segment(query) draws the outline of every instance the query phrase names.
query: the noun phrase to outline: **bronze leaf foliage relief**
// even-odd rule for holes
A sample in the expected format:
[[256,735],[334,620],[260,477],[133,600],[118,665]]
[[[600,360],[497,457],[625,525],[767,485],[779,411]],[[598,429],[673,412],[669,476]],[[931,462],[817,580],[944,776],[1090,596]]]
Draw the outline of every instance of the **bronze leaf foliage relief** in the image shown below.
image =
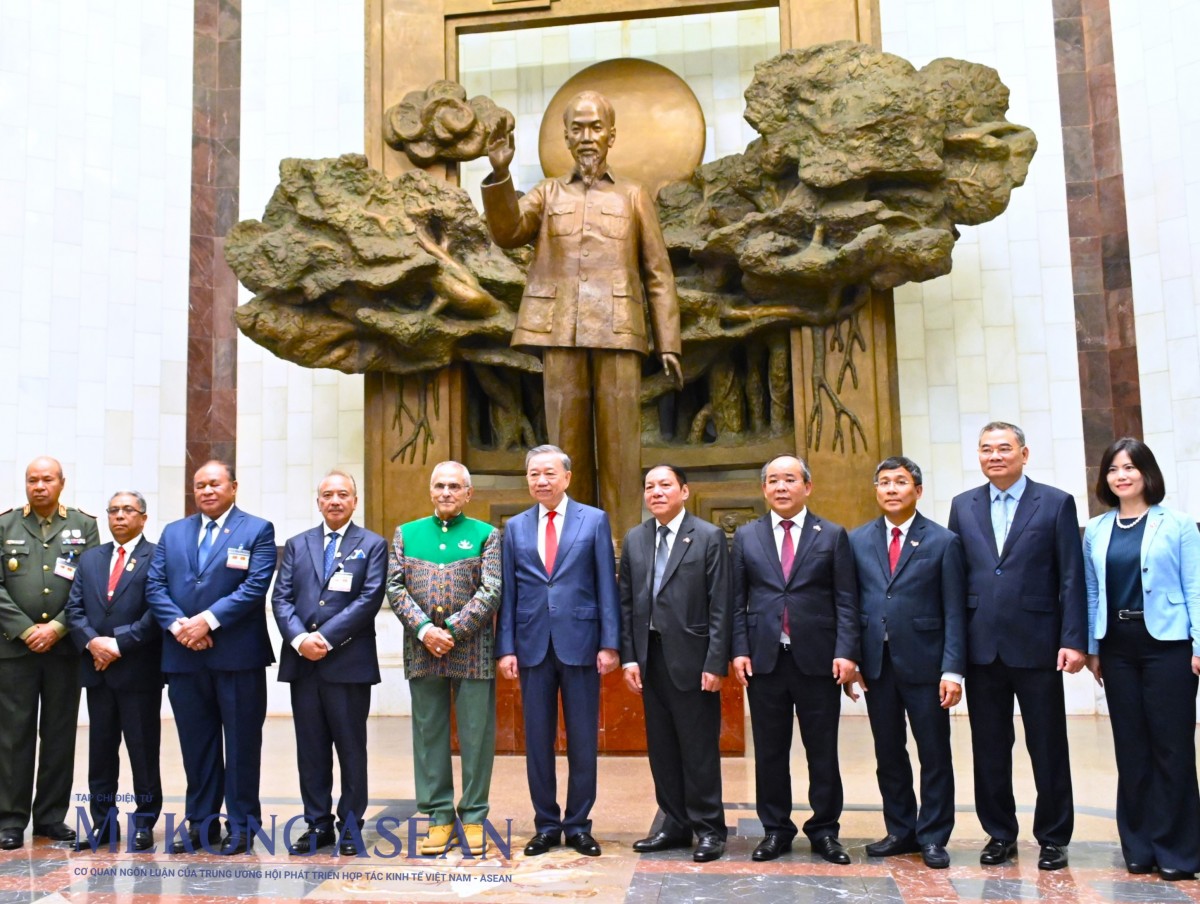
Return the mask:
[[[856,315],[875,292],[948,274],[959,225],[984,224],[1006,210],[1012,190],[1023,184],[1038,142],[1030,129],[1007,122],[1008,91],[993,68],[944,58],[917,70],[904,59],[846,40],[785,52],[759,65],[746,94],[745,118],[760,135],[743,152],[713,161],[660,191],[657,205],[679,292],[686,387],[679,393],[656,367],[642,381],[644,444],[738,444],[793,432],[790,331],[811,330],[813,352],[808,444],[855,449],[867,440],[862,425],[841,396],[859,381],[855,353],[866,348]],[[419,169],[389,181],[358,154],[332,159],[282,161],[278,187],[261,220],[244,221],[231,229],[226,246],[230,266],[255,297],[237,310],[237,325],[248,337],[288,361],[352,373],[428,374],[455,362],[467,368],[473,417],[468,440],[479,448],[514,449],[544,440],[538,357],[509,348],[529,250],[505,251],[496,246],[466,192]],[[490,128],[512,129],[512,116],[485,98],[467,99],[460,85],[441,81],[411,94],[385,114],[387,139],[420,164],[480,157]]]

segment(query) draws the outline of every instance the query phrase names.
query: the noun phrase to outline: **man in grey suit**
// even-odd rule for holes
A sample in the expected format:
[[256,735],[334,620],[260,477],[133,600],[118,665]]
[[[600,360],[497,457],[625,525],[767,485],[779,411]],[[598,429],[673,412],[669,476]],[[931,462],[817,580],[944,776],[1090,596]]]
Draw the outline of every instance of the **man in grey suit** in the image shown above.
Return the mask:
[[728,669],[731,622],[731,607],[727,541],[722,529],[698,519],[683,509],[690,492],[685,473],[672,465],[651,468],[644,480],[644,500],[653,517],[625,534],[620,562],[621,648],[626,686],[643,698],[648,752],[658,805],[665,818],[659,831],[633,844],[638,853],[689,846],[694,831],[699,839],[692,858],[697,862],[714,861],[724,853],[726,832],[722,797],[719,742],[721,725],[720,688]]
[[[868,856],[881,857],[920,852],[927,867],[938,869],[950,866],[946,847],[954,822],[954,780],[951,755],[949,709],[960,701],[965,662],[965,580],[961,543],[956,535],[919,514],[916,507],[923,491],[921,468],[909,458],[898,456],[883,460],[875,470],[876,499],[883,514],[850,533],[858,581],[863,627],[860,683],[864,689],[873,736],[887,837],[866,846]],[[921,802],[918,810],[907,749],[906,715],[916,744],[921,764]]]

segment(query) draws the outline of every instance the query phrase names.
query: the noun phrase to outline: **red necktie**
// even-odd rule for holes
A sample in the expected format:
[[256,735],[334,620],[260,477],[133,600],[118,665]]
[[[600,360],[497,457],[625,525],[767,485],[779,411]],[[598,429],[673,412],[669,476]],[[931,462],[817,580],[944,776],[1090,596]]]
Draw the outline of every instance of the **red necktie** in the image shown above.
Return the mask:
[[125,550],[121,545],[118,549],[117,558],[109,577],[107,592],[108,597],[111,599],[119,581],[124,566]]
[[[785,582],[789,579],[793,567],[795,551],[790,529],[794,526],[794,522],[790,520],[783,520],[779,523],[784,532],[781,549],[781,564]],[[790,637],[789,620],[785,602],[782,623],[782,632]]]
[[547,574],[552,574],[555,562],[557,551],[557,537],[556,530],[554,526],[554,518],[557,512],[551,511],[547,513],[547,524],[545,538],[545,551],[544,558]]
[[901,533],[900,528],[896,527],[892,527],[891,535],[892,536],[888,551],[888,555],[890,570],[894,575],[900,555],[901,549],[900,541]]

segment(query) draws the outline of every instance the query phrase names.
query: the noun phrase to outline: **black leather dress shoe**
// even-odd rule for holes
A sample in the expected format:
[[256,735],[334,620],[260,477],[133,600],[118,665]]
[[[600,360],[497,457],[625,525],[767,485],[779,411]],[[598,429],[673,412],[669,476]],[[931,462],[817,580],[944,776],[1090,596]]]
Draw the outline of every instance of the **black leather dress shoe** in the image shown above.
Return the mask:
[[769,832],[757,846],[752,854],[752,861],[761,862],[775,860],[784,853],[789,852],[792,847],[792,840],[783,834]]
[[582,832],[569,836],[566,840],[567,844],[579,854],[592,857],[597,857],[601,855],[601,848],[592,835],[588,832]]
[[200,850],[200,840],[198,832],[192,831],[187,834],[190,844],[180,837],[172,841],[168,847],[168,852],[177,855],[189,854]]
[[865,853],[871,857],[886,857],[916,853],[922,850],[915,837],[911,836],[904,837],[888,834],[885,838],[865,846]]
[[58,842],[74,842],[76,839],[76,832],[64,823],[60,822],[58,823],[35,826],[32,833],[36,837],[43,837]]
[[288,849],[289,854],[295,856],[303,856],[313,853],[317,850],[334,845],[336,836],[332,828],[320,829],[311,827],[296,838],[295,842]]
[[921,846],[921,854],[924,864],[931,869],[944,869],[949,867],[950,863],[949,856],[944,846],[937,844],[932,843]]
[[837,838],[833,836],[825,836],[811,842],[812,850],[828,862],[841,865],[848,865],[851,861],[849,854]]
[[22,847],[24,843],[22,830],[17,828],[5,828],[0,830],[0,849],[5,850],[13,850]]
[[639,853],[649,853],[687,847],[691,845],[692,841],[691,836],[673,835],[662,830],[647,837],[634,842],[632,846],[633,851]]
[[1138,875],[1153,873],[1157,867],[1152,863],[1147,863],[1127,862],[1126,868],[1128,873]]
[[718,835],[706,835],[701,837],[693,853],[693,861],[698,862],[709,862],[720,858],[725,853],[725,842]]
[[134,842],[134,851],[146,851],[153,847],[155,843],[155,839],[153,830],[149,828],[142,828],[135,831]]
[[524,849],[525,856],[536,856],[544,854],[553,848],[559,846],[560,842],[559,836],[546,833],[538,832],[529,840]]
[[[187,834],[187,841],[178,835],[170,844],[168,852],[175,855],[198,853],[208,853],[203,846],[200,832],[198,828],[190,828]],[[215,820],[210,826],[208,838],[208,846],[214,854],[220,851],[222,844],[220,825]]]
[[1043,844],[1041,848],[1037,865],[1039,870],[1050,871],[1065,868],[1068,864],[1067,851],[1062,847],[1055,844]]
[[1011,859],[1015,858],[1017,854],[1017,846],[1016,841],[1006,841],[991,836],[980,853],[980,864],[985,865],[1000,865]]
[[253,848],[253,842],[251,838],[241,833],[236,833],[225,837],[221,844],[219,854],[226,856],[231,856],[251,852]]
[[359,855],[359,850],[354,839],[350,837],[344,837],[338,844],[337,852],[341,856],[353,857]]
[[1197,877],[1194,872],[1176,869],[1160,867],[1159,872],[1160,878],[1165,881],[1178,881],[1193,880]]
[[[111,838],[106,830],[103,834],[97,834],[95,837],[95,851],[107,850],[111,847],[119,847],[120,841],[120,832],[119,828]],[[93,849],[91,841],[86,837],[78,838],[72,843],[72,848],[77,852],[92,852]]]

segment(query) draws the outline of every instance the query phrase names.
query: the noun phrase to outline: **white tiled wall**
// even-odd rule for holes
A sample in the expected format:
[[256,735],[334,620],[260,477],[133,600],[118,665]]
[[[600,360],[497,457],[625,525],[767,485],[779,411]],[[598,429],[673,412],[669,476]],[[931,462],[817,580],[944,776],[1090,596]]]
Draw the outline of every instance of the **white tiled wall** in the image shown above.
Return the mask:
[[[271,0],[243,5],[240,216],[259,220],[278,182],[278,162],[287,157],[316,158],[363,152],[364,5],[361,0]],[[239,505],[274,522],[278,543],[317,524],[316,487],[325,472],[336,467],[355,475],[360,485],[360,516],[363,505],[363,377],[326,370],[311,370],[282,360],[243,337],[238,338],[238,455]],[[376,618],[383,682],[373,690],[372,714],[401,715],[411,711],[401,664],[401,631],[392,610],[384,608]],[[269,673],[269,713],[284,714],[290,712],[289,688],[274,681],[274,668]],[[279,637],[271,621],[272,642],[278,650]],[[248,301],[252,294],[242,288],[239,301]]]
[[[1011,92],[1008,120],[1031,127],[1040,141],[1025,185],[1015,190],[1006,213],[980,227],[964,227],[954,251],[953,273],[937,280],[905,286],[895,291],[902,438],[905,453],[925,467],[924,511],[944,524],[954,495],[983,482],[975,452],[978,429],[990,419],[1006,420],[1023,426],[1031,452],[1028,472],[1033,478],[1059,487],[1075,495],[1081,524],[1088,514],[1060,117],[1052,10],[1043,0],[973,3],[925,0],[889,0],[881,5],[883,48],[920,67],[941,56],[957,57],[995,67]],[[1097,696],[1094,682],[1087,673],[1066,678],[1068,712],[1096,712]]]
[[974,451],[979,428],[993,418],[1017,423],[1025,429],[1031,453],[1028,473],[1035,479],[1053,484],[1075,495],[1082,520],[1087,512],[1083,444],[1052,10],[1043,0],[973,3],[926,0],[889,0],[881,5],[883,48],[920,67],[940,56],[956,57],[995,67],[1011,92],[1009,120],[1033,128],[1040,143],[1025,186],[1016,190],[1004,215],[981,227],[964,227],[954,251],[953,273],[936,280],[895,290],[903,451],[925,467],[925,513],[944,523],[954,494],[983,482]]
[[[240,209],[242,219],[260,219],[277,182],[280,159],[333,157],[363,150],[364,4],[359,0],[269,0],[243,5]],[[330,468],[345,468],[362,482],[363,452],[363,377],[309,369],[280,360],[242,336],[238,339],[238,442],[239,504],[273,521],[280,541],[316,524],[315,486]],[[248,301],[252,294],[242,288],[239,301]]]
[[0,388],[0,508],[24,503],[23,474],[28,460],[45,453],[61,459],[67,478],[63,501],[97,514],[115,490],[132,487],[146,494],[150,513],[148,533],[154,537],[164,523],[182,515],[190,185],[193,13],[191,0],[128,4],[96,0],[0,0]]
[[1200,521],[1200,341],[1196,327],[1200,316],[1200,42],[1200,6],[1194,3],[1145,0],[1136,4],[1111,3],[1111,15],[1124,173],[1145,438],[1162,466],[1168,491],[1167,501]]

